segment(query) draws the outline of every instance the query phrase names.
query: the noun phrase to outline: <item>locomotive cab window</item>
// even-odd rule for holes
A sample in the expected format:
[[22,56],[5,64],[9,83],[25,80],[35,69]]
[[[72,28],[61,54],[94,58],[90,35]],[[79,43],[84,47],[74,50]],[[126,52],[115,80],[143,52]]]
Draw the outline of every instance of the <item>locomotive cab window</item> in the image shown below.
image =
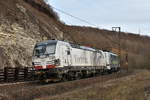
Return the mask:
[[45,46],[43,45],[39,45],[41,46],[36,46],[34,50],[34,56],[39,56],[44,54],[45,50]]
[[51,45],[47,45],[46,48],[46,52],[45,53],[46,55],[53,54],[55,53],[56,45],[57,44],[49,44]]
[[55,54],[56,44],[50,44],[46,45],[39,45],[35,46],[34,52],[34,56],[38,56],[37,57],[45,55]]

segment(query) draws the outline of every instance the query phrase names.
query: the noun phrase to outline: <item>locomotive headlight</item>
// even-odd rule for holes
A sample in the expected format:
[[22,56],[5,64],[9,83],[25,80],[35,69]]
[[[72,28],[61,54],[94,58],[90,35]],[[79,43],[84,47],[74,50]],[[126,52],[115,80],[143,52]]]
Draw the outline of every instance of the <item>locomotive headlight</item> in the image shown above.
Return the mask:
[[56,59],[55,61],[54,59],[54,64],[58,66],[59,64],[60,66],[60,59]]

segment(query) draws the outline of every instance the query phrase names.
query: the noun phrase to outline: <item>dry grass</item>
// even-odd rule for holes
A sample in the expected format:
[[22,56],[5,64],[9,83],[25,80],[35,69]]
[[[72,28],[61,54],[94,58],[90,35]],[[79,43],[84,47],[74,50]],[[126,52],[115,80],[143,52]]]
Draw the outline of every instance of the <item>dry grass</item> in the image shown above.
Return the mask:
[[[64,93],[63,94],[50,97],[51,96],[38,99],[34,99],[37,100],[149,100],[148,97],[150,94],[145,94],[148,93],[144,90],[150,85],[150,72],[148,71],[140,71],[142,72],[137,72],[136,74],[126,77],[118,79],[111,80],[103,83],[103,84],[98,83],[94,83],[85,88],[78,89],[70,92]],[[147,90],[148,92],[148,89]]]
[[49,16],[50,17],[55,19],[53,20],[59,20],[59,18],[56,12],[54,12],[50,5],[48,5],[43,1],[45,0],[23,0],[33,6],[35,8]]

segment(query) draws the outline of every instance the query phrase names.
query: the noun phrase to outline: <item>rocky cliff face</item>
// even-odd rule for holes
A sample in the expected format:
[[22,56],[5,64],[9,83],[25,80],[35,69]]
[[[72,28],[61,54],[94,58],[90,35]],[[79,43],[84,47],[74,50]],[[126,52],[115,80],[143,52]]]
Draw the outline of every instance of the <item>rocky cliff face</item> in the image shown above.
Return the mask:
[[[118,36],[117,38],[118,33],[113,32],[106,30],[102,30],[94,28],[89,27],[85,27],[71,26],[66,25],[60,21],[58,16],[49,5],[48,5],[42,0],[0,0],[0,67],[14,67],[31,66],[31,60],[33,48],[36,42],[38,42],[53,38],[61,40],[64,39],[67,41],[72,41],[80,44],[98,48],[100,49],[117,48],[118,46]],[[121,39],[122,43],[121,47],[123,50],[127,50],[129,55],[130,66],[136,66],[140,67],[145,66],[149,66],[150,54],[149,55],[150,48],[149,41],[150,43],[150,38],[148,37],[130,34],[121,33],[122,38]]]
[[[12,67],[31,66],[31,59],[33,48],[36,42],[42,41],[48,39],[55,38],[59,39],[61,38],[63,33],[59,29],[56,23],[58,23],[58,16],[54,13],[52,9],[49,10],[44,9],[44,7],[42,9],[42,3],[46,5],[43,1],[39,2],[41,0],[4,0],[6,1],[2,0],[0,2],[0,49],[1,53],[0,60],[0,67],[5,67],[7,66]],[[42,12],[43,9],[47,12]],[[44,13],[50,12],[47,14]]]

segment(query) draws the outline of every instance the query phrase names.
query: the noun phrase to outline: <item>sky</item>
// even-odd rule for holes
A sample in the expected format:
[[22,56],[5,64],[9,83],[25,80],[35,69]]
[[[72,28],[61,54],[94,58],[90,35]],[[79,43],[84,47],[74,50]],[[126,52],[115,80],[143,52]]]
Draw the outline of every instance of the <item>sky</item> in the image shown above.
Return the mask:
[[124,32],[130,32],[143,35],[149,35],[150,37],[150,0],[48,0],[48,3],[54,7],[61,10],[66,12],[70,14],[80,18],[86,20],[92,24],[88,24],[80,21],[62,13],[55,9],[55,10],[58,14],[61,20],[67,24],[72,25],[88,26],[97,27],[101,29],[106,29],[111,30],[113,26],[114,27],[121,27],[121,30]]

